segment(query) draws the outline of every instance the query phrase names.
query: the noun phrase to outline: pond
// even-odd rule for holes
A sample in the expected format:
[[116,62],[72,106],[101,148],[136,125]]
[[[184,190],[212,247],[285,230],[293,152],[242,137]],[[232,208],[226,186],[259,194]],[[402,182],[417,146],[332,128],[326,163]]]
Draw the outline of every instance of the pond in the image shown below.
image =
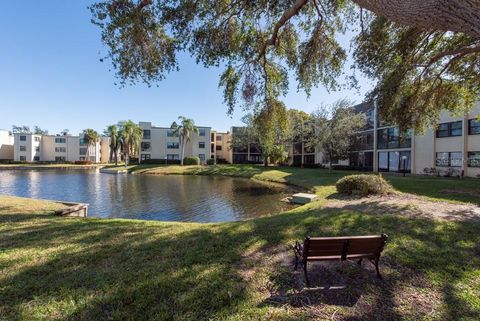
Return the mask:
[[234,221],[277,213],[294,207],[280,200],[294,192],[285,186],[266,185],[248,179],[223,177],[179,175],[171,176],[127,175],[112,175],[90,170],[41,170],[37,171],[14,170],[10,171],[0,171],[0,194],[24,197],[89,203],[89,216],[107,218],[122,218],[190,222],[215,222]]

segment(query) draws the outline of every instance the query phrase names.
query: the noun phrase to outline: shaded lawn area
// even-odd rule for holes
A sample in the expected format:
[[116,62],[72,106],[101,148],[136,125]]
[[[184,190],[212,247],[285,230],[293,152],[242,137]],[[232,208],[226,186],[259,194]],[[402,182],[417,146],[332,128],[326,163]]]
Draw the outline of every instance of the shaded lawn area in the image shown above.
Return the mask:
[[[308,320],[335,317],[351,320],[390,320],[397,319],[480,320],[480,222],[449,222],[387,214],[381,215],[366,214],[344,209],[322,209],[320,204],[311,204],[286,213],[242,222],[211,224],[168,223],[127,220],[62,218],[47,215],[59,205],[0,196],[0,316],[7,320],[207,320]],[[352,264],[339,264],[329,268],[318,267],[319,277],[312,279],[312,286],[327,286],[326,290],[306,290],[294,282],[299,275],[292,272],[293,254],[289,246],[296,239],[301,239],[306,235],[341,235],[376,234],[382,232],[391,236],[380,265],[385,280],[379,281],[366,263],[364,269]],[[327,289],[341,282],[345,287],[339,290]],[[283,253],[285,260],[278,264],[278,253]]]
[[[290,184],[313,190],[321,196],[326,197],[335,193],[334,183],[343,176],[358,173],[353,171],[336,170],[332,171],[324,169],[285,167],[267,167],[255,165],[226,165],[204,166],[160,166],[152,167],[152,165],[138,165],[130,170],[134,172],[149,174],[182,174],[215,175],[236,176]],[[427,197],[432,200],[467,202],[480,205],[480,179],[470,178],[459,179],[453,178],[418,176],[410,176],[404,177],[391,174],[382,174],[398,191]]]

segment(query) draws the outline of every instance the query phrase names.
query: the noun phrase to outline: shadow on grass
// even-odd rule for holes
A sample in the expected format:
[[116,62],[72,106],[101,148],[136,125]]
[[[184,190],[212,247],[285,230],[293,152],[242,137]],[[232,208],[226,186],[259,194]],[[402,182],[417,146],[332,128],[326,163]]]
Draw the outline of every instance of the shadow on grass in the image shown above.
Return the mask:
[[[411,219],[395,215],[372,215],[341,209],[314,209],[307,211],[298,209],[288,213],[243,222],[219,224],[177,224],[122,220],[66,219],[44,216],[23,216],[19,221],[10,215],[0,215],[0,223],[3,228],[0,235],[1,265],[5,272],[0,282],[2,293],[0,313],[9,319],[58,317],[71,320],[130,319],[186,320],[224,319],[260,318],[276,296],[288,296],[292,288],[301,297],[308,298],[312,307],[326,304],[343,308],[344,316],[353,315],[360,320],[411,318],[425,318],[438,302],[421,295],[434,287],[440,294],[438,299],[445,309],[438,307],[439,319],[480,319],[480,312],[470,296],[478,293],[478,272],[480,265],[478,250],[480,224],[471,222],[439,222],[421,218]],[[263,254],[273,247],[284,246],[287,257],[293,257],[288,246],[296,239],[301,239],[306,235],[317,236],[376,234],[381,232],[389,234],[390,238],[381,266],[386,281],[377,281],[369,267],[344,266],[337,269],[328,266],[313,270],[316,286],[327,287],[327,290],[308,290],[292,281],[291,267],[272,264],[266,253],[252,259],[246,254],[251,247],[259,245]],[[267,264],[267,282],[272,284],[269,299],[257,301],[255,293],[263,286],[252,282],[246,282],[239,268],[246,255],[253,265]],[[337,291],[331,287],[340,285],[346,287]],[[263,276],[258,275],[261,284]]]

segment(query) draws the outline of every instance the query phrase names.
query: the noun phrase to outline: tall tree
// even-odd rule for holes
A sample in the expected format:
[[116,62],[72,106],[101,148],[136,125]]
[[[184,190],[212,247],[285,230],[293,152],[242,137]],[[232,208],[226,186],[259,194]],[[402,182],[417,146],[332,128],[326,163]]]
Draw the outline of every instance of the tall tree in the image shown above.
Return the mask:
[[293,149],[299,144],[302,152],[301,162],[300,164],[303,168],[304,159],[303,154],[306,149],[315,149],[315,146],[313,146],[312,140],[314,140],[315,130],[313,118],[311,115],[303,111],[295,109],[289,109],[288,114],[290,126],[291,136],[291,142]]
[[87,147],[86,156],[86,160],[90,162],[91,151],[93,147],[95,150],[96,145],[100,138],[100,135],[93,129],[89,128],[84,130],[83,130],[82,134],[84,142]]
[[274,164],[285,162],[288,158],[288,153],[286,144],[290,141],[290,125],[286,107],[283,102],[271,99],[272,100],[267,101],[267,106],[254,115],[253,122],[255,129],[255,131],[258,135],[258,139],[264,158],[264,165],[267,166],[271,163]]
[[12,133],[19,133],[28,134],[32,133],[29,126],[24,125],[22,126],[13,125],[12,128]]
[[109,145],[110,149],[109,162],[115,161],[115,165],[118,166],[118,160],[119,138],[119,134],[118,127],[115,125],[109,125],[104,132],[104,136],[109,137]]
[[137,155],[140,148],[141,141],[143,137],[143,130],[136,124],[130,120],[119,122],[118,126],[119,130],[119,140],[124,155],[125,167],[129,166],[130,157],[133,155]]
[[48,135],[48,130],[44,130],[38,126],[34,126],[34,130],[33,133],[37,135]]
[[[313,86],[320,84],[331,90],[339,88],[338,78],[341,74],[346,53],[337,40],[337,35],[348,29],[361,28],[358,46],[371,48],[372,55],[362,54],[363,48],[355,56],[361,70],[368,73],[379,82],[378,90],[383,90],[383,99],[379,96],[381,110],[391,114],[401,124],[408,122],[419,128],[435,120],[443,106],[456,110],[473,107],[472,98],[480,94],[479,60],[480,48],[480,2],[469,0],[282,0],[276,1],[188,0],[178,1],[156,0],[104,0],[90,6],[94,23],[102,29],[102,40],[109,50],[108,56],[116,70],[121,83],[143,81],[149,84],[161,80],[170,72],[178,69],[177,53],[186,49],[204,66],[226,65],[219,82],[230,113],[241,100],[247,108],[266,109],[267,102],[287,93],[289,73],[294,74],[300,88],[309,94]],[[383,45],[381,53],[374,52],[377,44]],[[419,94],[411,94],[419,85]],[[418,116],[404,118],[407,113]],[[391,34],[387,29],[400,31]]]
[[69,134],[70,130],[68,129],[63,129],[60,134],[64,136],[70,135]]
[[355,142],[356,134],[366,125],[366,119],[364,114],[356,113],[352,107],[351,103],[345,100],[340,100],[329,106],[323,105],[315,112],[312,115],[314,119],[316,130],[315,140],[313,142],[321,148],[325,158],[329,163],[330,170],[334,161],[348,159],[351,150]]
[[180,123],[173,122],[171,127],[175,135],[178,135],[181,151],[181,164],[183,167],[184,155],[184,151],[186,142],[189,142],[193,133],[199,135],[199,130],[195,123],[192,119],[187,118],[183,116],[179,116],[178,119]]

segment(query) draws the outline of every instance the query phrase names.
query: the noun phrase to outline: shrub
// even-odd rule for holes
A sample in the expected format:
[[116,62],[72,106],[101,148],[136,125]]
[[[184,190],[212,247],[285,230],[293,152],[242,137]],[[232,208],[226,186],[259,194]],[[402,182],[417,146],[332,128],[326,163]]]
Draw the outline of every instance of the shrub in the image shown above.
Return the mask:
[[88,160],[78,160],[80,161],[75,161],[74,164],[79,165],[91,165],[92,163],[92,161]]
[[167,160],[163,159],[146,159],[141,161],[143,165],[144,164],[165,164],[176,165],[180,164],[180,160],[168,159]]
[[206,163],[208,164],[206,165],[215,165],[215,163],[216,163],[214,158],[209,158],[211,159],[208,159]]
[[388,194],[392,192],[393,190],[392,186],[380,175],[375,175],[362,174],[358,175],[349,175],[344,177],[340,179],[336,182],[336,188],[339,193],[348,195],[357,194],[365,196],[366,195],[379,195]]
[[184,165],[198,165],[200,164],[200,160],[199,157],[184,157],[183,162]]

